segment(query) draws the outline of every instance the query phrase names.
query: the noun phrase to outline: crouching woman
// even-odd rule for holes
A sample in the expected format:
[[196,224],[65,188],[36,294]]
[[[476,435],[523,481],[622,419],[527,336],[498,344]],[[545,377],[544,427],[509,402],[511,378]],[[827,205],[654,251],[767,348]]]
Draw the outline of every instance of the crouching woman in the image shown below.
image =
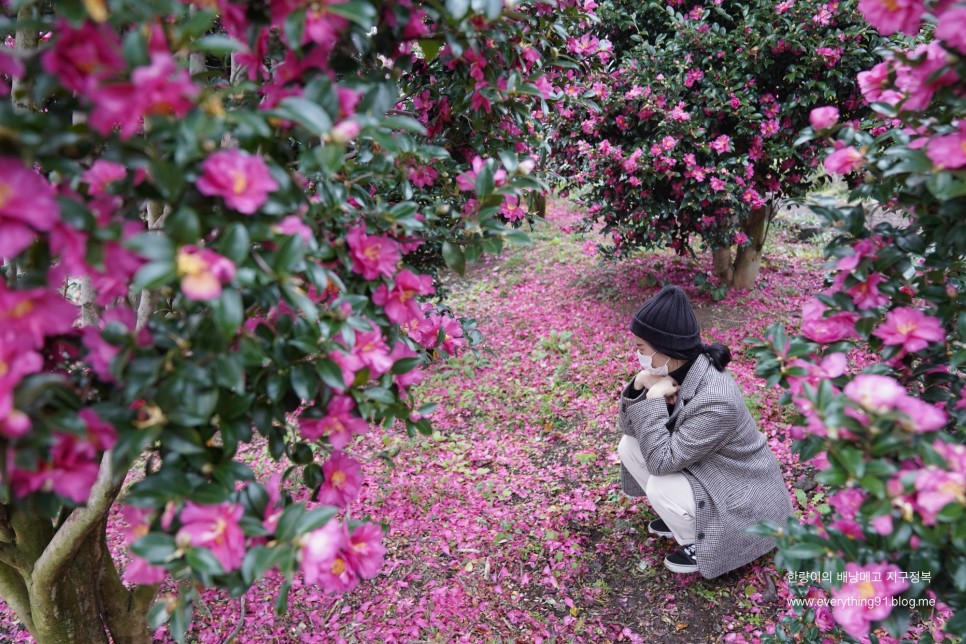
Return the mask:
[[622,465],[622,488],[630,496],[647,496],[659,518],[649,524],[649,532],[675,539],[681,548],[665,557],[665,567],[676,573],[698,572],[711,579],[751,562],[774,548],[774,539],[748,534],[745,529],[765,519],[784,525],[793,510],[779,464],[747,408],[740,388],[725,369],[730,360],[730,351],[724,345],[702,345],[697,320],[685,293],[680,288],[668,285],[645,303],[632,318],[631,329],[642,370],[623,390],[619,406],[619,423],[623,433],[618,449]]

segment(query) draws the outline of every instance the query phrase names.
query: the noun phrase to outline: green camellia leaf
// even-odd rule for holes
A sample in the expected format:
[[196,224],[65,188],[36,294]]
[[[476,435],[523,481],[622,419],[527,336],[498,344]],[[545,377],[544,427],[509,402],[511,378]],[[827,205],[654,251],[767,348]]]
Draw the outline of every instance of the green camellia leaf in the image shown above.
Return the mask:
[[131,551],[152,564],[159,565],[167,562],[174,554],[177,548],[173,537],[167,534],[152,532],[140,538],[131,544]]
[[301,97],[287,97],[280,102],[278,107],[274,111],[281,117],[297,122],[313,134],[321,136],[329,132],[332,128],[332,120],[328,113],[319,105]]
[[330,13],[344,17],[357,24],[365,30],[369,30],[374,24],[376,17],[376,9],[374,5],[363,0],[349,0],[348,2],[336,3],[327,5],[326,11]]
[[137,291],[144,289],[154,289],[168,284],[174,281],[177,277],[175,265],[172,258],[168,260],[159,260],[151,262],[142,266],[135,275],[133,281],[133,289]]
[[244,44],[227,35],[213,34],[198,39],[192,42],[190,48],[195,51],[204,52],[216,56],[227,56],[233,53],[245,51],[247,48]]
[[463,18],[469,10],[470,4],[470,0],[445,0],[445,7],[448,15],[458,20]]
[[188,549],[185,554],[185,560],[191,568],[199,574],[211,576],[224,574],[224,569],[219,561],[211,551],[206,548],[197,547]]
[[466,263],[465,256],[459,246],[448,241],[443,243],[442,248],[442,255],[447,266],[456,272],[461,275],[465,273]]
[[250,249],[250,236],[248,230],[245,225],[239,222],[233,222],[226,226],[217,243],[217,248],[220,253],[232,261],[237,265],[242,264],[248,256]]

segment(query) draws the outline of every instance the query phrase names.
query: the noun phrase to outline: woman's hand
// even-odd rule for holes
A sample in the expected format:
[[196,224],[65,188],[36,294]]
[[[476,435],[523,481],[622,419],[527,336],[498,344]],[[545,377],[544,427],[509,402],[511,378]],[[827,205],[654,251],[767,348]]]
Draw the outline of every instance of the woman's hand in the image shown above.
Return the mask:
[[646,396],[647,400],[662,397],[668,399],[669,404],[673,404],[670,399],[677,400],[677,393],[680,387],[674,379],[668,376],[657,377],[655,383],[649,387]]
[[662,379],[667,377],[665,376],[655,376],[646,371],[642,370],[635,376],[633,385],[636,390],[650,389]]

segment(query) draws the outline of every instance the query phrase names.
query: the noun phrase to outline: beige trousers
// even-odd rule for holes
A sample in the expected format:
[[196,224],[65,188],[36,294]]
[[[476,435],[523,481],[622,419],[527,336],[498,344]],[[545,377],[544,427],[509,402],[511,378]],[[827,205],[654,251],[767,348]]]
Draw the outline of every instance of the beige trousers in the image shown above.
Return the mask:
[[646,494],[654,510],[667,525],[680,545],[687,545],[695,543],[695,500],[691,486],[685,475],[679,472],[663,476],[651,475],[647,469],[645,459],[636,438],[624,434],[618,446],[618,453],[622,464],[632,475]]

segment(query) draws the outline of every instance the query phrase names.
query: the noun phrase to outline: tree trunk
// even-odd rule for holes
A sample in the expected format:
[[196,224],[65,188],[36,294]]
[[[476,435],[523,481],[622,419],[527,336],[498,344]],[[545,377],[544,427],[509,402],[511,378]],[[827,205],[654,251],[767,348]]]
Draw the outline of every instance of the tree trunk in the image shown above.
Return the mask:
[[715,276],[724,284],[731,285],[733,280],[734,272],[732,264],[731,250],[729,246],[721,249],[714,250],[712,255],[713,263],[713,271]]
[[151,640],[147,619],[148,610],[157,590],[157,586],[140,586],[130,591],[123,585],[106,544],[106,525],[108,512],[121,487],[113,483],[113,469],[108,453],[103,459],[87,506],[72,510],[55,525],[52,521],[29,503],[21,505],[0,505],[0,594],[40,644],[106,643],[112,640],[119,644],[148,644]]
[[[19,111],[28,111],[34,108],[31,94],[31,86],[28,80],[13,78],[11,85],[11,98],[15,109]],[[39,35],[35,27],[29,28],[17,28],[15,38],[15,50],[20,53],[36,49],[39,39]],[[37,0],[31,0],[23,4],[17,11],[17,19],[19,25],[37,19]]]
[[737,289],[749,289],[753,288],[757,279],[761,265],[769,215],[771,209],[767,207],[753,210],[748,218],[742,225],[743,231],[747,234],[749,241],[748,245],[739,248],[735,258],[733,279],[731,286]]

